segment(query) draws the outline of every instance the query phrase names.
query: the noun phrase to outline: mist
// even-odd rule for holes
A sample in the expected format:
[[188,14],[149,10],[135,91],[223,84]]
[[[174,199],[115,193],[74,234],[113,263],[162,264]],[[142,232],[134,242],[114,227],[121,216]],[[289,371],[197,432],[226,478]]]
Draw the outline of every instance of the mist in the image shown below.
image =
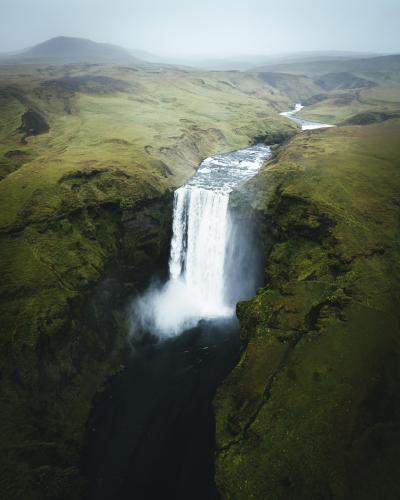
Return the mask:
[[112,2],[100,0],[2,0],[0,23],[0,52],[11,52],[21,50],[56,36],[68,36],[89,38],[96,41],[117,44],[130,49],[136,49],[171,57],[220,57],[265,54],[278,54],[303,51],[343,50],[382,53],[399,52],[398,21],[400,17],[400,3],[396,0],[338,0],[334,2],[322,2],[318,0],[282,0],[278,1],[252,0],[237,2],[225,0],[205,0],[201,2],[188,2],[184,0],[116,0]]
[[175,191],[174,198],[172,234],[169,265],[169,279],[164,285],[153,285],[133,302],[131,310],[131,336],[136,339],[148,334],[162,339],[175,336],[194,327],[202,320],[234,318],[236,302],[253,296],[260,281],[260,251],[254,240],[254,227],[248,217],[244,220],[230,208],[229,202],[232,191],[255,175],[272,153],[269,146],[259,144],[245,149],[208,158],[203,161],[193,177],[183,186]]

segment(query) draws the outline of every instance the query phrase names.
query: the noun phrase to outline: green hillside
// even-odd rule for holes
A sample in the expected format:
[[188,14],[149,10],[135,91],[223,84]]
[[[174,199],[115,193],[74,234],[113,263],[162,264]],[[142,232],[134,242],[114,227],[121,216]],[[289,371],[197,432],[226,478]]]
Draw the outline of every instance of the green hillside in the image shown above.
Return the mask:
[[400,120],[389,120],[379,124],[329,129],[297,136],[279,150],[278,155],[246,189],[246,198],[264,223],[263,231],[267,239],[266,284],[252,300],[238,304],[243,350],[239,363],[220,388],[215,401],[217,436],[216,481],[222,497],[228,499],[354,499],[399,498],[400,435],[399,362],[399,254]]
[[[318,100],[314,103],[310,99],[310,104],[298,114],[299,116],[307,119],[329,123],[338,124],[354,116],[369,113],[381,113],[381,119],[384,119],[386,115],[390,118],[391,114],[400,112],[400,85],[392,86],[376,86],[369,88],[364,88],[345,90],[340,92],[334,91],[327,94],[320,95]],[[308,104],[307,99],[303,103]]]
[[[329,62],[322,73],[270,72],[206,71],[138,63],[101,64],[97,61],[82,64],[11,64],[0,66],[0,266],[1,323],[0,386],[0,490],[7,500],[81,500],[85,486],[79,471],[85,428],[93,401],[111,375],[121,370],[128,325],[126,304],[153,276],[165,273],[170,241],[172,190],[186,181],[204,157],[240,148],[259,140],[270,144],[292,139],[276,149],[273,161],[246,187],[247,196],[238,195],[238,205],[261,218],[260,233],[267,246],[266,284],[253,299],[238,306],[243,344],[242,359],[219,391],[215,404],[218,442],[217,481],[222,498],[294,498],[297,491],[309,498],[344,498],[348,473],[354,480],[355,498],[372,498],[379,493],[368,480],[374,477],[394,494],[397,457],[396,342],[392,334],[397,317],[397,288],[398,144],[400,97],[394,67],[377,67],[378,77]],[[340,125],[333,129],[302,134],[290,120],[278,115],[300,100],[306,107],[299,116]],[[383,453],[373,454],[375,439]]]

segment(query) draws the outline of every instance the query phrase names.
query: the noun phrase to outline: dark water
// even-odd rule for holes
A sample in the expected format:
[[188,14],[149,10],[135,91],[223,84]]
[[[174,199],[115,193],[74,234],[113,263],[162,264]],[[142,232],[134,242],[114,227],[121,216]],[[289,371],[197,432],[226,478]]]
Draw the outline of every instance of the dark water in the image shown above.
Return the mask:
[[107,390],[95,407],[89,426],[89,444],[84,457],[83,469],[89,484],[88,500],[161,500],[213,500],[219,498],[213,481],[214,469],[214,421],[212,409],[212,399],[219,384],[233,367],[238,358],[239,348],[237,320],[215,322],[203,322],[197,327],[171,340],[153,344],[138,346],[127,357],[124,370],[112,380]]

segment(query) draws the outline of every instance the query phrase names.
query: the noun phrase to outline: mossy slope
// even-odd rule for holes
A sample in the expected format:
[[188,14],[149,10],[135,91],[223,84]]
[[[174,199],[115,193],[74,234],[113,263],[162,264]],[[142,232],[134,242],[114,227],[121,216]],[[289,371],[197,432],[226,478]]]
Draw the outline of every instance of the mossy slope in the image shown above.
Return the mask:
[[236,499],[394,499],[399,497],[400,432],[399,305],[399,204],[400,172],[399,121],[391,120],[378,125],[339,128],[302,134],[282,148],[278,156],[247,188],[254,194],[253,209],[264,215],[266,237],[271,238],[266,268],[266,284],[252,300],[238,304],[243,350],[240,362],[220,388],[215,401],[217,432],[216,482],[223,498]]

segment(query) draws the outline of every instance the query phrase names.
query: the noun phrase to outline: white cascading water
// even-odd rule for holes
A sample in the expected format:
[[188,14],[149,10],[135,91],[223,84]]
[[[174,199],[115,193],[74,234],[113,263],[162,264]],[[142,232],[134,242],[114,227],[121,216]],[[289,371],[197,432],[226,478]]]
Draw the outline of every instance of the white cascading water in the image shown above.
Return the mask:
[[224,295],[224,272],[225,248],[227,237],[227,213],[229,197],[227,193],[202,188],[194,186],[186,186],[176,190],[175,195],[173,233],[169,268],[171,280],[183,279],[189,294],[196,300],[205,316],[217,315],[225,310]]
[[305,107],[300,103],[296,103],[294,109],[289,111],[281,112],[280,115],[288,118],[296,123],[302,127],[300,128],[304,131],[308,130],[312,130],[324,128],[330,128],[335,126],[333,125],[325,124],[317,122],[313,122],[308,120],[305,120],[296,116],[295,115]]
[[195,175],[183,186],[175,191],[174,200],[173,225],[169,266],[169,281],[161,287],[152,288],[136,300],[133,307],[134,329],[149,332],[160,337],[170,337],[195,326],[202,319],[211,319],[230,316],[234,313],[235,304],[229,298],[229,282],[226,272],[227,245],[233,243],[230,238],[232,221],[229,216],[229,195],[233,189],[256,174],[264,162],[271,154],[270,146],[256,145],[245,149],[208,158],[202,162]]

